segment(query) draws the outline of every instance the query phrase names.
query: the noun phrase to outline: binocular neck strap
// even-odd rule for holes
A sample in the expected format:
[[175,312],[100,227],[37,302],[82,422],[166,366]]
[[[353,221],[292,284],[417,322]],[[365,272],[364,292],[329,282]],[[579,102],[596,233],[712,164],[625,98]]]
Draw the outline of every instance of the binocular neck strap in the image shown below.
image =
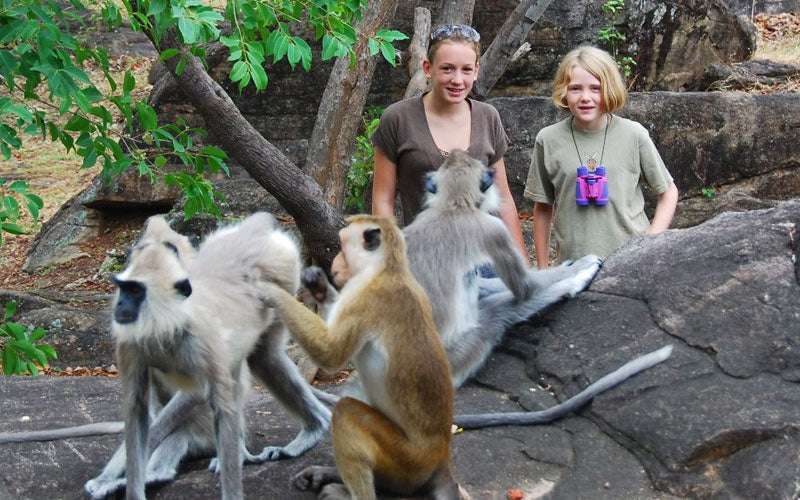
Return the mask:
[[[609,112],[606,125],[605,127],[603,143],[601,153],[601,157],[598,166],[603,166],[603,161],[604,151],[606,143],[608,128],[613,115],[612,116]],[[572,116],[569,123],[570,130],[577,154],[579,159],[579,165],[584,166],[574,133],[573,124],[574,116]]]

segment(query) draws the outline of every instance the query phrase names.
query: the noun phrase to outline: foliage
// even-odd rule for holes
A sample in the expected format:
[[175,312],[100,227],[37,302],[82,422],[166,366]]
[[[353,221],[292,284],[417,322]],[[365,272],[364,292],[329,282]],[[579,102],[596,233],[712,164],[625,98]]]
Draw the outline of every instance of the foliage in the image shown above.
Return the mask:
[[702,195],[710,199],[714,197],[717,193],[715,189],[713,188],[702,188],[700,191]]
[[[274,64],[285,59],[293,68],[298,64],[308,71],[313,57],[308,42],[295,34],[295,25],[305,24],[322,45],[322,60],[354,54],[351,47],[361,35],[353,28],[368,0],[229,0],[218,9],[196,0],[104,0],[94,3],[72,0],[66,3],[49,0],[0,0],[0,141],[0,153],[6,159],[21,145],[20,134],[34,134],[60,142],[67,151],[74,150],[82,159],[83,168],[100,163],[106,180],[132,167],[155,183],[167,162],[177,160],[185,169],[165,175],[164,182],[182,187],[188,198],[183,210],[187,218],[202,210],[220,215],[215,203],[221,198],[203,175],[227,169],[225,152],[213,147],[197,148],[192,139],[206,132],[182,123],[160,124],[155,110],[144,100],[131,96],[137,82],[129,70],[119,82],[109,71],[109,56],[103,48],[89,46],[71,32],[85,30],[86,10],[94,8],[111,29],[128,22],[132,29],[144,32],[157,46],[169,30],[175,30],[182,47],[166,49],[159,55],[162,62],[179,57],[175,72],[181,73],[191,55],[204,60],[206,44],[219,41],[228,47],[233,65],[229,77],[241,90],[251,83],[262,91],[269,81],[263,65],[270,56]],[[396,55],[391,43],[406,36],[394,30],[381,30],[368,42],[372,54],[380,53],[393,65]],[[105,96],[90,80],[87,70],[99,67],[111,88]],[[113,120],[112,109],[122,117],[122,124]],[[224,25],[230,26],[229,33],[221,31]]]
[[[5,312],[0,325],[0,357],[5,375],[29,373],[36,376],[39,372],[35,362],[44,367],[48,364],[46,359],[58,357],[52,347],[37,342],[47,333],[41,327],[32,330],[14,322],[8,321],[16,311],[17,303],[10,301],[5,304]],[[0,177],[0,195],[2,195],[2,206],[0,206],[0,244],[2,244],[3,233],[16,234],[25,234],[18,222],[22,216],[19,197],[34,220],[38,220],[39,210],[44,206],[41,198],[29,192],[29,187],[24,181],[16,180],[8,183]]]
[[632,57],[621,55],[619,45],[626,40],[626,36],[616,28],[617,17],[625,7],[625,0],[608,0],[602,8],[610,23],[608,27],[599,30],[598,40],[608,45],[612,56],[616,62],[618,67],[622,70],[626,78],[630,77],[633,67],[636,63]]
[[356,137],[355,151],[351,158],[351,165],[347,178],[345,208],[355,208],[361,213],[365,212],[365,203],[364,196],[366,188],[373,176],[374,162],[374,149],[370,137],[377,127],[384,108],[379,106],[372,106],[365,109],[363,120],[363,132]]
[[12,181],[7,183],[4,179],[0,177],[0,196],[2,200],[2,204],[0,207],[0,244],[2,244],[3,238],[3,233],[16,234],[24,234],[25,230],[17,223],[21,215],[20,200],[24,203],[27,210],[31,215],[34,221],[38,220],[39,210],[43,207],[43,203],[42,199],[29,191],[29,187],[24,181],[18,180]]
[[10,321],[17,308],[17,303],[12,301],[5,304],[5,312],[3,320],[0,324],[0,356],[2,357],[3,371],[4,375],[23,374],[39,375],[37,364],[42,367],[48,367],[48,359],[56,359],[57,355],[52,347],[39,342],[47,332],[40,327],[32,329]]

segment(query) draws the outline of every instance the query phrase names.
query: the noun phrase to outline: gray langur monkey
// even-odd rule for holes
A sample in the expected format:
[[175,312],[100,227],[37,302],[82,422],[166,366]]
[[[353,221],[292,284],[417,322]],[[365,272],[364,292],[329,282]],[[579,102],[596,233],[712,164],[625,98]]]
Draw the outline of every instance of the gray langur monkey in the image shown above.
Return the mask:
[[[601,260],[592,254],[545,270],[529,270],[501,220],[488,212],[496,209],[499,199],[493,181],[493,171],[461,150],[454,150],[437,171],[428,174],[425,187],[428,192],[426,207],[404,231],[412,273],[428,294],[436,323],[451,366],[454,385],[459,387],[480,369],[509,326],[529,318],[539,311],[567,297],[573,297],[587,286],[600,268]],[[474,428],[482,426],[549,422],[577,409],[598,394],[669,357],[671,345],[652,353],[638,358],[592,385],[571,399],[544,412],[522,412],[516,415],[496,414],[457,416],[455,420],[462,428]],[[322,271],[309,268],[303,272],[302,280],[317,300],[330,304],[337,296]],[[481,278],[478,269],[490,263],[499,278]],[[335,281],[347,281],[347,277],[334,277]],[[359,393],[356,386],[351,392]]]
[[[143,236],[132,252],[128,267],[113,279],[118,286],[111,329],[117,345],[116,357],[122,379],[125,440],[98,477],[86,483],[85,489],[95,498],[101,498],[125,486],[128,498],[144,498],[145,483],[173,480],[179,460],[187,455],[217,451],[210,468],[221,473],[222,498],[242,498],[241,462],[255,463],[300,455],[317,444],[329,427],[330,411],[318,401],[285,352],[286,327],[257,296],[256,282],[271,282],[290,293],[297,291],[300,265],[297,244],[278,228],[272,215],[260,213],[208,235],[194,256],[189,244],[159,217],[149,218]],[[285,447],[267,447],[258,455],[249,454],[242,439],[244,395],[249,384],[248,368],[305,425],[296,438]],[[191,410],[199,401],[211,404],[196,411]],[[152,430],[148,410],[153,410]]]

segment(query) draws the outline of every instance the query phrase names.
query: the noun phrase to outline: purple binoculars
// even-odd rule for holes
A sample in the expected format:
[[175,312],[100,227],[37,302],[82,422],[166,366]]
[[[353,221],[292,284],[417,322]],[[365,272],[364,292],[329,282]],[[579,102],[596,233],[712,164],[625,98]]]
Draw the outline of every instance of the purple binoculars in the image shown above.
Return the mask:
[[605,173],[605,167],[599,166],[591,174],[586,166],[577,167],[576,190],[576,203],[581,206],[588,206],[592,200],[596,206],[601,206],[607,205],[609,200],[607,179]]

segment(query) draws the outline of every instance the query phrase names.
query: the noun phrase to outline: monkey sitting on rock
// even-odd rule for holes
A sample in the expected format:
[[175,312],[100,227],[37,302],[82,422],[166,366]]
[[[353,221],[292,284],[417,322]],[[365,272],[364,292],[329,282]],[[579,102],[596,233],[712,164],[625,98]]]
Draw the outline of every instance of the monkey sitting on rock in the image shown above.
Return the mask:
[[[437,171],[428,174],[426,207],[404,231],[411,271],[428,295],[439,332],[450,363],[454,384],[457,388],[478,371],[511,325],[526,320],[543,309],[586,288],[600,268],[601,260],[594,254],[544,270],[529,270],[501,220],[488,212],[496,209],[499,199],[493,181],[493,171],[461,150],[454,150]],[[563,403],[543,411],[499,414],[459,415],[455,421],[462,428],[475,428],[493,425],[530,424],[550,422],[579,408],[598,394],[670,357],[672,347],[668,346],[637,358],[593,384]],[[320,268],[309,268],[303,272],[303,281],[317,299],[324,302],[320,310],[323,316],[337,298],[337,292]],[[490,263],[499,277],[487,279],[479,277],[477,268]],[[349,269],[331,269],[335,282],[347,282]],[[358,398],[361,380],[355,379],[345,391]]]
[[[337,369],[352,359],[358,370],[363,391],[362,400],[343,396],[334,408],[332,419],[333,448],[337,467],[310,467],[300,472],[293,481],[301,489],[321,490],[320,499],[376,499],[376,490],[393,495],[426,495],[433,498],[455,500],[464,497],[453,476],[450,446],[454,390],[447,360],[438,335],[427,296],[409,271],[403,235],[392,219],[384,217],[356,216],[349,219],[350,224],[340,232],[341,251],[334,260],[332,268],[342,292],[329,310],[326,321],[299,302],[289,293],[270,283],[263,285],[265,303],[274,307],[294,338],[325,369]],[[315,297],[326,300],[327,282],[312,288]]]

